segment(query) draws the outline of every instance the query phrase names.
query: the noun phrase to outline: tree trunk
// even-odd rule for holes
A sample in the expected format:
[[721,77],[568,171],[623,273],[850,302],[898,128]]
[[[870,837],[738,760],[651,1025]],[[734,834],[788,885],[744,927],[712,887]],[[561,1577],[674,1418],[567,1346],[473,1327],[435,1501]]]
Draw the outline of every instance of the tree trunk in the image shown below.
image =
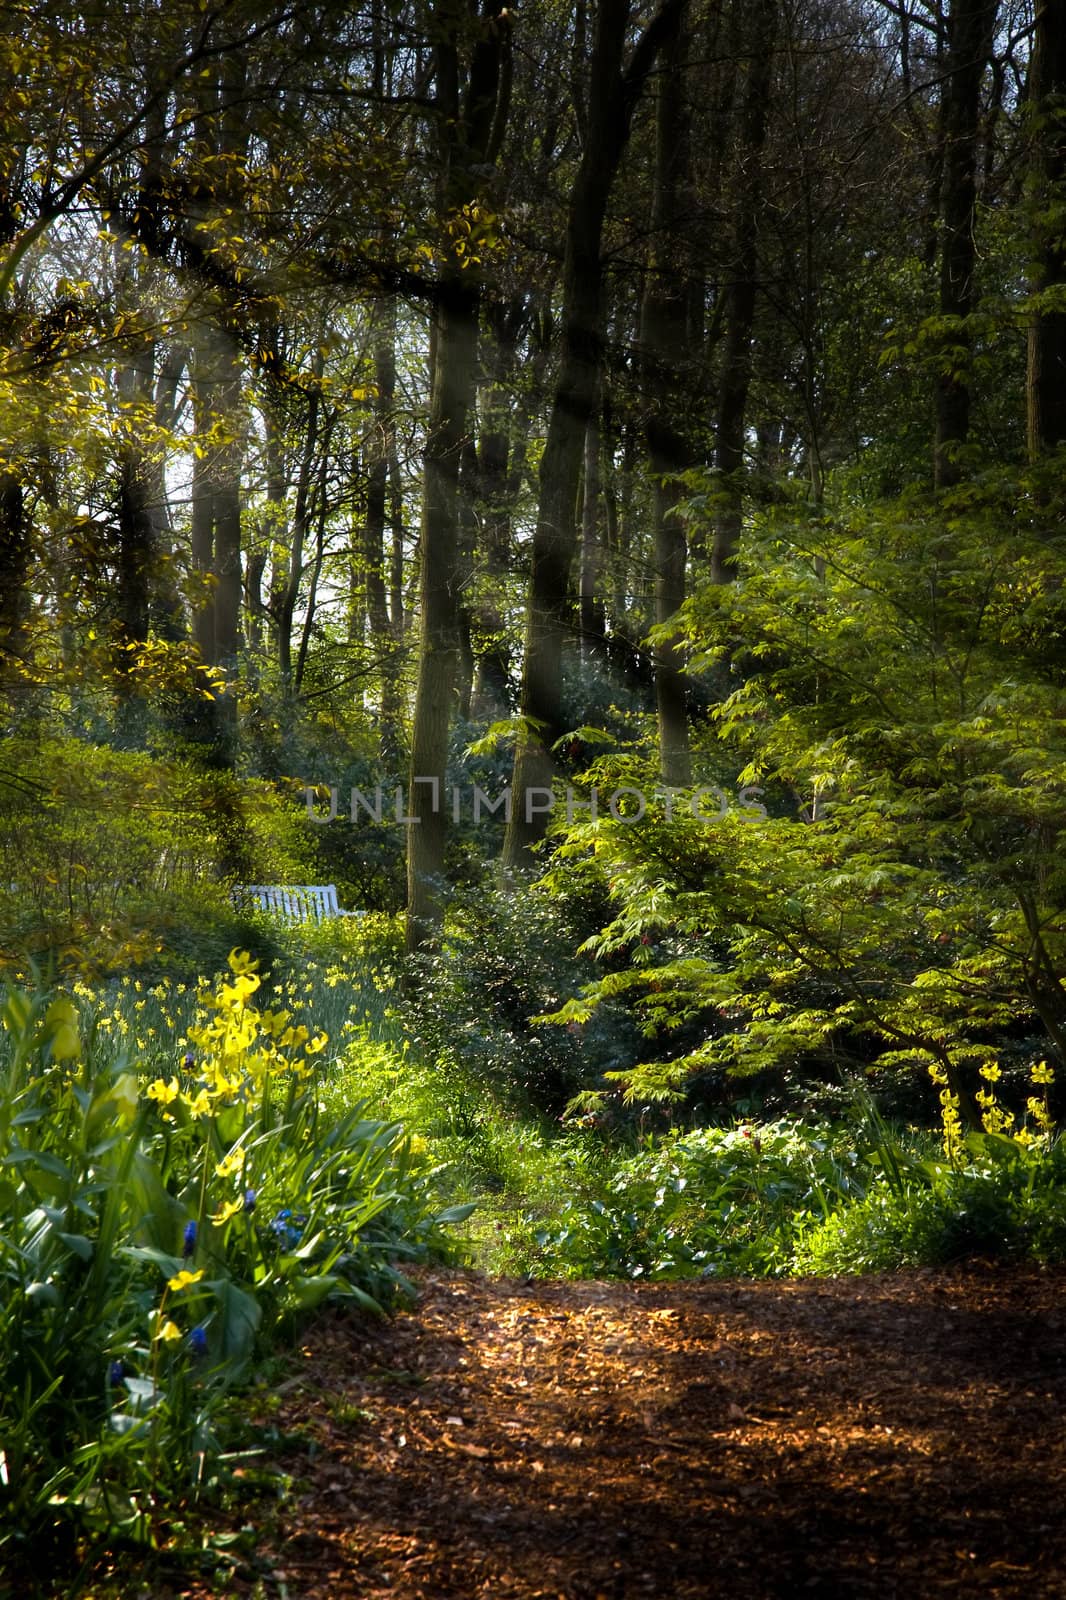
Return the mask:
[[238,348],[233,334],[214,319],[199,330],[193,368],[195,426],[198,437],[214,441],[194,460],[191,517],[192,561],[204,585],[193,606],[193,635],[203,662],[223,668],[231,684],[224,697],[197,706],[192,718],[199,740],[216,744],[216,759],[229,766],[235,753],[237,713],[236,677],[243,582],[241,566],[241,478],[244,445],[241,426],[242,384]]
[[411,954],[435,942],[443,916],[442,894],[446,832],[445,787],[449,736],[459,669],[459,597],[457,591],[460,476],[466,434],[476,394],[478,310],[476,268],[466,266],[451,247],[448,225],[478,198],[484,174],[475,170],[494,167],[508,111],[510,30],[506,14],[476,21],[465,87],[461,92],[461,44],[471,23],[463,0],[441,0],[434,14],[439,31],[434,47],[440,164],[439,213],[448,257],[438,285],[432,331],[431,400],[424,463],[420,566],[419,664],[413,720],[410,779],[408,795],[406,945]]
[[419,661],[412,735],[407,861],[407,947],[412,953],[434,940],[444,911],[441,896],[445,841],[444,793],[449,736],[459,669],[457,569],[460,469],[467,419],[474,400],[477,347],[476,300],[463,282],[442,285],[438,309],[431,411],[424,463],[420,598]]
[[605,612],[601,588],[603,569],[603,541],[601,535],[601,510],[602,490],[600,466],[601,444],[599,406],[589,419],[586,430],[582,477],[581,548],[579,589],[580,601],[580,640],[582,657],[589,663],[606,659]]
[[[686,534],[676,509],[684,490],[671,478],[692,463],[685,431],[685,397],[682,386],[686,360],[689,313],[689,283],[684,269],[681,200],[689,175],[689,133],[684,101],[686,50],[684,9],[679,11],[665,45],[657,98],[655,167],[652,209],[652,242],[642,314],[641,340],[647,401],[646,434],[652,478],[655,573],[655,620],[660,626],[670,621],[685,601]],[[654,659],[662,782],[683,787],[691,781],[683,656],[676,635],[656,645]]]
[[941,94],[939,142],[943,156],[940,204],[941,237],[939,311],[946,324],[935,383],[934,483],[937,488],[949,487],[960,480],[959,447],[965,443],[969,432],[971,397],[969,366],[970,336],[965,321],[973,307],[976,257],[975,226],[976,177],[981,85],[991,52],[997,11],[996,0],[954,0],[947,23],[948,43],[945,79]]
[[747,79],[740,116],[739,164],[736,178],[734,260],[724,295],[724,330],[718,404],[715,465],[721,480],[721,505],[715,520],[711,564],[711,582],[721,584],[733,581],[739,545],[743,510],[743,467],[748,394],[751,376],[751,344],[757,288],[758,256],[757,243],[761,190],[761,170],[777,23],[777,0],[757,0],[751,11]]
[[531,849],[545,833],[546,815],[533,791],[550,791],[554,768],[550,749],[563,730],[562,671],[564,645],[571,632],[570,575],[577,541],[576,510],[586,431],[596,404],[602,353],[602,234],[609,195],[628,140],[634,108],[663,41],[684,0],[667,0],[645,29],[623,74],[622,63],[630,0],[597,0],[583,154],[568,207],[563,276],[562,338],[558,376],[539,476],[539,506],[532,551],[520,705],[521,723],[512,779],[512,812],[503,847],[505,870],[532,864]]
[[31,546],[29,522],[26,514],[22,484],[15,472],[7,471],[0,474],[0,693],[9,701],[16,701],[20,687],[27,681],[29,641],[28,637],[29,603],[28,589],[31,564]]
[[387,520],[389,463],[395,449],[396,359],[396,304],[393,296],[385,296],[373,307],[373,352],[375,387],[374,426],[367,447],[368,464],[366,510],[362,555],[368,618],[374,654],[380,664],[381,703],[380,748],[386,763],[394,760],[400,748],[400,678],[396,659],[398,639],[389,608],[385,542]]
[[[1034,296],[1066,286],[1066,236],[1060,219],[1066,196],[1066,0],[1039,0],[1036,13],[1036,28],[1030,70],[1030,97],[1037,124],[1033,130],[1032,199],[1036,213],[1031,289]],[[1032,459],[1066,441],[1066,309],[1036,309],[1029,331],[1027,386],[1028,442]]]

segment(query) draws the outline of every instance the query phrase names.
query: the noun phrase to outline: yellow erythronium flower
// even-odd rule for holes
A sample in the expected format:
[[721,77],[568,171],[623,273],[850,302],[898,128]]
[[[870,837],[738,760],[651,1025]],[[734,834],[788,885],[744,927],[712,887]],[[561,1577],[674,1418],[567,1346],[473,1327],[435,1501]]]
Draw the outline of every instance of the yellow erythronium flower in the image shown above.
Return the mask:
[[199,1282],[203,1276],[203,1270],[189,1271],[183,1268],[177,1275],[169,1279],[167,1286],[169,1290],[176,1293]]
[[164,1084],[162,1078],[156,1078],[146,1089],[147,1098],[152,1099],[162,1106],[171,1106],[181,1093],[181,1087],[178,1082],[178,1078],[171,1078],[170,1082]]
[[181,1339],[181,1331],[172,1320],[166,1319],[156,1330],[153,1338],[170,1343]]
[[234,1216],[243,1209],[243,1199],[236,1199],[224,1204],[219,1211],[212,1216],[211,1221],[217,1226],[223,1226]]
[[217,1176],[224,1179],[240,1173],[243,1169],[246,1158],[246,1152],[243,1148],[237,1147],[224,1156],[216,1165],[215,1172]]
[[1046,1061],[1042,1061],[1033,1067],[1030,1073],[1030,1081],[1035,1084],[1048,1085],[1054,1083],[1054,1072],[1048,1065]]
[[259,961],[248,952],[235,947],[229,952],[228,963],[232,972],[238,976],[250,973],[255,973],[258,969]]

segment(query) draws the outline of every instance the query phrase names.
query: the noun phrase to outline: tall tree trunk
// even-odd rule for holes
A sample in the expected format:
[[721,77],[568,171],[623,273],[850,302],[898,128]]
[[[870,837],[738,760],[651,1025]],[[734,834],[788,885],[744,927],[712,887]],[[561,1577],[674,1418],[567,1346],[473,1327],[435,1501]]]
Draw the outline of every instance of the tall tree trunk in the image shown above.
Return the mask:
[[444,868],[445,818],[444,793],[449,735],[459,671],[458,532],[461,461],[467,422],[475,394],[477,343],[476,301],[469,286],[454,280],[442,287],[438,306],[433,394],[424,462],[418,675],[413,723],[408,810],[407,876],[408,880],[407,945],[414,952],[434,940],[443,912],[441,876]]
[[937,488],[949,487],[960,480],[959,448],[968,438],[971,402],[969,366],[970,337],[966,322],[974,303],[976,179],[981,85],[991,52],[998,7],[993,0],[953,0],[947,24],[946,76],[941,93],[939,135],[942,159],[940,206],[941,231],[939,313],[947,321],[935,383],[934,481]]
[[580,604],[580,640],[582,657],[588,662],[603,661],[606,649],[605,612],[601,587],[603,572],[603,541],[601,535],[601,436],[599,410],[597,406],[586,427],[582,477],[581,545],[579,590]]
[[244,446],[241,424],[242,382],[238,348],[233,334],[216,319],[199,330],[193,368],[195,426],[198,436],[212,441],[193,462],[191,530],[193,567],[204,583],[193,609],[193,635],[203,662],[222,667],[231,683],[225,695],[201,708],[193,720],[200,726],[199,738],[214,741],[218,759],[227,766],[233,758],[237,713],[236,677],[243,582],[241,566],[241,476]]
[[751,345],[757,289],[758,257],[757,240],[762,185],[761,172],[777,23],[777,0],[756,0],[751,9],[746,78],[739,128],[739,166],[735,176],[735,227],[733,260],[724,296],[724,329],[718,404],[715,465],[721,479],[721,506],[715,519],[710,580],[721,585],[734,579],[744,510],[742,476],[748,397],[751,375]]
[[[456,587],[458,606],[458,666],[456,686],[456,711],[462,721],[470,719],[475,667],[474,634],[474,589],[478,536],[476,508],[478,476],[478,458],[475,443],[468,430],[462,449],[460,476]],[[471,395],[471,406],[475,405],[475,396]]]
[[[449,736],[459,670],[459,599],[457,588],[460,476],[465,440],[476,394],[478,293],[474,267],[467,268],[446,242],[449,255],[438,286],[432,333],[431,404],[424,463],[420,564],[419,664],[413,720],[410,779],[408,795],[406,946],[411,953],[435,941],[443,915],[442,885],[446,835],[445,787]],[[447,241],[449,224],[480,195],[484,169],[495,165],[508,111],[510,31],[508,16],[487,13],[472,24],[463,0],[441,0],[434,13],[438,31],[434,51],[441,172],[438,200],[442,230]],[[474,38],[465,85],[461,88],[461,46],[472,26]]]
[[545,833],[547,813],[534,791],[550,791],[554,769],[550,749],[563,730],[562,671],[564,645],[571,632],[570,578],[577,538],[577,500],[586,430],[596,404],[602,353],[602,234],[609,195],[628,140],[634,108],[682,0],[666,0],[637,42],[627,70],[622,69],[630,0],[597,0],[583,154],[569,202],[563,272],[562,338],[558,376],[540,469],[538,514],[532,549],[520,706],[521,722],[512,781],[512,813],[505,837],[504,864],[507,870],[532,863],[531,849]]
[[0,695],[11,702],[18,701],[20,687],[26,683],[29,665],[29,582],[32,558],[29,520],[26,513],[23,485],[14,471],[3,471],[0,475]]
[[512,305],[492,309],[487,318],[486,347],[481,358],[489,376],[480,394],[477,472],[478,505],[483,531],[474,644],[475,656],[475,681],[472,699],[473,714],[494,720],[504,717],[510,702],[511,645],[506,616],[506,588],[511,566],[512,507],[521,486],[541,354],[537,349],[517,404],[511,398],[523,308]]
[[318,447],[321,399],[320,384],[323,371],[323,359],[320,351],[315,357],[312,366],[313,383],[307,404],[306,422],[295,491],[286,579],[280,598],[278,625],[279,669],[285,694],[295,693],[293,643],[294,618],[305,573],[304,554],[313,513],[313,486]]
[[[1061,290],[1066,283],[1066,234],[1060,217],[1066,200],[1066,0],[1039,0],[1030,73],[1030,98],[1034,115],[1031,179],[1032,201],[1036,213],[1031,289],[1034,295]],[[1066,311],[1060,303],[1056,309],[1038,307],[1029,329],[1027,387],[1028,441],[1032,459],[1066,441]]]
[[[655,570],[655,620],[660,626],[670,622],[685,600],[686,534],[676,509],[684,491],[671,478],[692,463],[684,426],[685,398],[682,387],[686,361],[689,313],[689,283],[684,268],[681,201],[689,175],[689,132],[684,99],[686,52],[684,8],[677,13],[664,47],[657,97],[655,168],[652,210],[652,242],[642,314],[641,340],[647,401],[646,432],[652,480]],[[683,786],[692,781],[681,645],[675,635],[656,644],[654,658],[661,775],[665,784]]]
[[396,304],[393,296],[384,296],[374,305],[372,341],[375,385],[374,424],[367,446],[368,463],[366,509],[362,555],[368,619],[374,653],[380,664],[381,704],[380,745],[383,758],[390,763],[398,754],[400,743],[400,678],[396,656],[398,641],[389,608],[385,540],[387,523],[389,464],[395,449],[396,361]]

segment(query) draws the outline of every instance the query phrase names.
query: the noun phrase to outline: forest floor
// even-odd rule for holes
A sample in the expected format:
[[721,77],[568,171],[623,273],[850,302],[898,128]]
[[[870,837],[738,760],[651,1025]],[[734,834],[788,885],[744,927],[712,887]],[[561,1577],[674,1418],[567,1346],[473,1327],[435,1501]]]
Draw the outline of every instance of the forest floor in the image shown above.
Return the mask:
[[1066,1273],[976,1266],[841,1280],[648,1284],[501,1281],[466,1271],[424,1271],[417,1306],[382,1325],[338,1313],[317,1322],[266,1412],[279,1440],[272,1461],[288,1488],[241,1505],[232,1526],[255,1530],[254,1545],[225,1576],[153,1586],[154,1596],[279,1596],[283,1600],[667,1600],[787,1597],[1066,1596],[1066,1299]]

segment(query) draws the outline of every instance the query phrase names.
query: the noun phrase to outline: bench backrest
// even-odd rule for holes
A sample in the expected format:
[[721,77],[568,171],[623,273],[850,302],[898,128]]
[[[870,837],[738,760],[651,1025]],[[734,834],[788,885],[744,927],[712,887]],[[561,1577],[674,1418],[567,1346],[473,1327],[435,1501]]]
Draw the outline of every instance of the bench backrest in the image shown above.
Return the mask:
[[321,922],[327,918],[341,915],[336,886],[331,884],[323,886],[305,886],[251,885],[241,886],[234,891],[234,897],[238,904],[252,902],[260,909],[294,923]]

